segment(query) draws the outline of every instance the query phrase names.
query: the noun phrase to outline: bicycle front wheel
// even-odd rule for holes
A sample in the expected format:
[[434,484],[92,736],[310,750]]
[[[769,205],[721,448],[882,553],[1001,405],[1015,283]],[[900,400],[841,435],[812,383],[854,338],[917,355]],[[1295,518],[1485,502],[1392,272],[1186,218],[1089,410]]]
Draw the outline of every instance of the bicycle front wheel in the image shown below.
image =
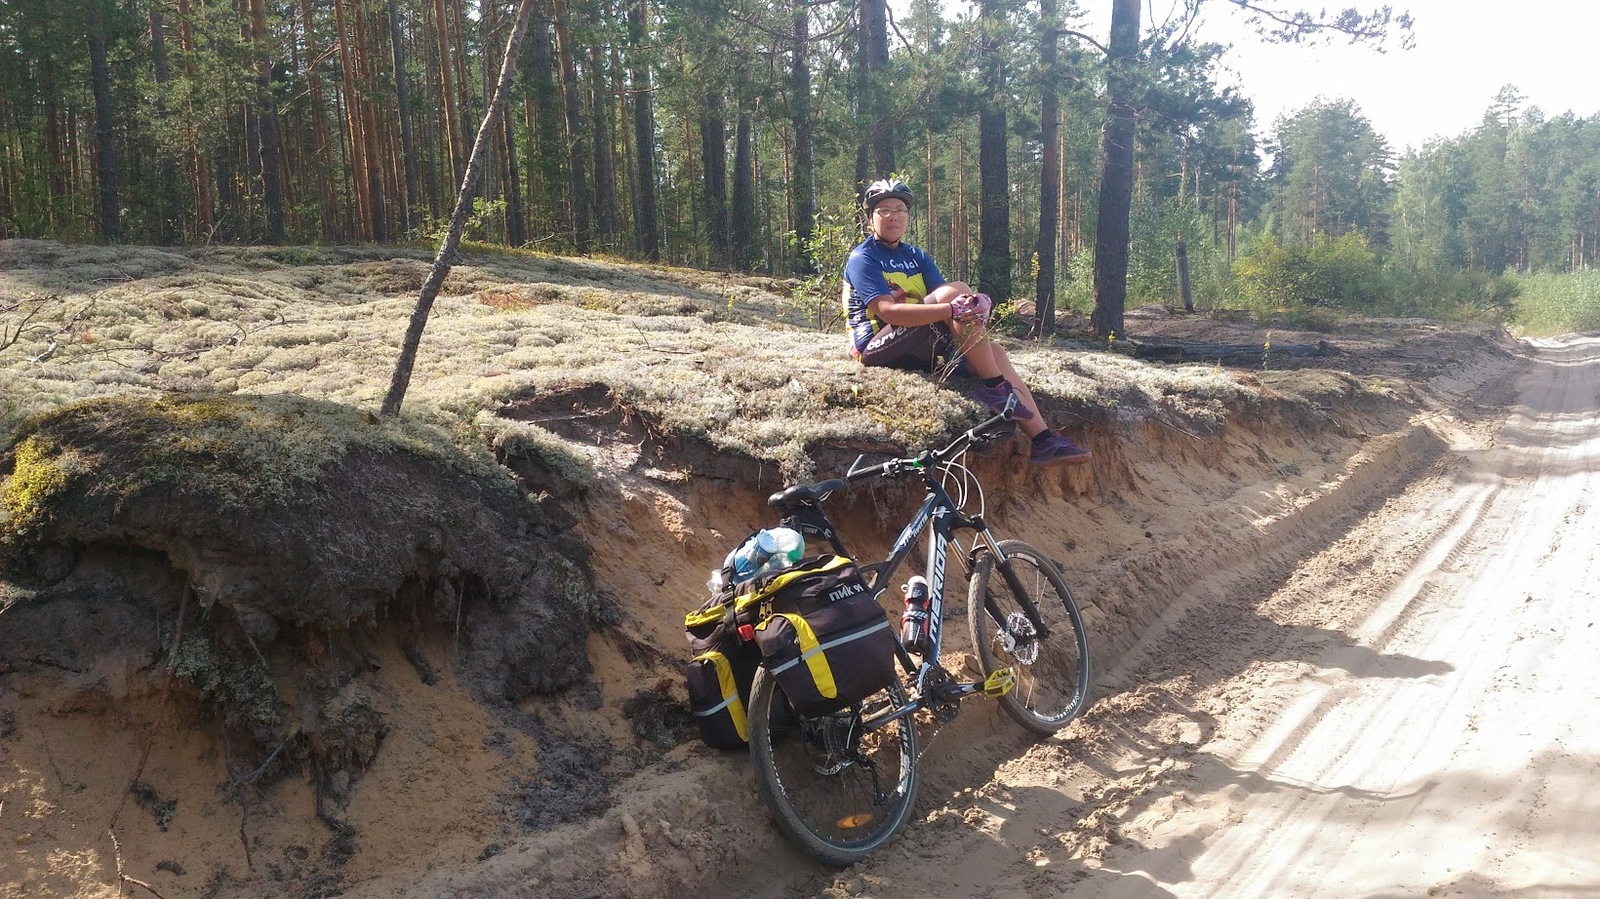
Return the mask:
[[906,715],[868,730],[864,724],[907,703],[900,680],[856,706],[825,716],[798,716],[791,710],[775,678],[763,668],[758,670],[750,692],[749,735],[758,792],[773,811],[778,825],[790,839],[819,860],[840,867],[852,865],[888,842],[908,822],[914,804],[917,750],[913,716]]
[[[992,554],[982,553],[969,580],[969,621],[972,639],[985,675],[1009,665],[1017,678],[1015,688],[998,700],[1006,712],[1022,726],[1041,735],[1054,734],[1080,714],[1087,704],[1091,669],[1087,633],[1081,613],[1057,567],[1039,549],[1020,541],[1006,540],[997,544],[1006,559],[1002,564]],[[1048,632],[1043,638],[1028,611],[1031,606]]]

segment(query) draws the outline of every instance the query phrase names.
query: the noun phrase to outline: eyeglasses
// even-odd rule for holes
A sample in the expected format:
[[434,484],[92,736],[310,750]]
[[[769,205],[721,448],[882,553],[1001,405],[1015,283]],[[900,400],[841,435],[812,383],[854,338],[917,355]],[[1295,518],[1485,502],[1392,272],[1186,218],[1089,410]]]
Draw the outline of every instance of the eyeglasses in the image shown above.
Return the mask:
[[906,217],[909,213],[909,208],[905,207],[893,208],[887,208],[880,206],[874,208],[874,214],[881,218],[900,217]]

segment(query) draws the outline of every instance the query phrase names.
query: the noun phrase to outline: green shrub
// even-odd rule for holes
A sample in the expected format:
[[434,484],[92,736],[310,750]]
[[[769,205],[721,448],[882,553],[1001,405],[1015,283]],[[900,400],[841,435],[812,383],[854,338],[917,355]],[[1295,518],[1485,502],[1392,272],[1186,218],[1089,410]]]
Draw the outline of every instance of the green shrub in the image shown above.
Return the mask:
[[1297,306],[1325,306],[1343,309],[1372,310],[1384,303],[1392,295],[1378,258],[1360,234],[1353,232],[1336,237],[1322,237],[1308,245],[1283,245],[1268,236],[1254,241],[1245,253],[1236,260],[1233,269],[1240,294],[1248,300],[1274,308]]
[[1086,314],[1092,313],[1094,302],[1093,273],[1094,269],[1094,252],[1092,247],[1085,247],[1068,257],[1063,279],[1058,283],[1056,304],[1058,311],[1070,311]]
[[[800,280],[791,295],[795,310],[803,322],[822,330],[842,330],[843,309],[840,300],[843,285],[842,274],[850,253],[863,237],[859,213],[853,205],[847,204],[819,212],[816,217],[812,236],[804,242],[804,249],[815,265],[816,272]],[[799,242],[797,237],[791,232],[790,239]]]
[[1392,314],[1462,321],[1505,322],[1512,316],[1512,303],[1520,289],[1516,277],[1480,271],[1417,270],[1391,263],[1384,272],[1392,287],[1393,298],[1385,311]]
[[[1173,307],[1181,306],[1181,289],[1178,282],[1176,246],[1180,237],[1185,240],[1192,300],[1198,308],[1211,308],[1233,291],[1225,240],[1212,241],[1212,221],[1188,203],[1179,203],[1169,199],[1157,205],[1144,204],[1136,213],[1132,222],[1127,292],[1129,306],[1158,302]],[[1092,260],[1088,287],[1092,292]]]

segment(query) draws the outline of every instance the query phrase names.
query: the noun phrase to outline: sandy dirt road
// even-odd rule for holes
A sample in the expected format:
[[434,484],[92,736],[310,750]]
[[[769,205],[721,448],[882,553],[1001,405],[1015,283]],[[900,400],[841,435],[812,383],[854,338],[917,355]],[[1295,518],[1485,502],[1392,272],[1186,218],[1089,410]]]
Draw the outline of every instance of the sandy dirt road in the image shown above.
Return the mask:
[[1458,435],[1445,470],[1415,486],[1297,573],[1289,604],[1323,592],[1348,638],[1297,661],[1256,668],[1244,676],[1263,688],[1225,718],[1196,752],[1196,778],[1134,818],[1126,842],[1105,856],[1099,873],[1072,896],[1600,896],[1600,616],[1594,572],[1600,537],[1600,341],[1534,344],[1535,361],[1520,380],[1512,413],[1491,441]]
[[1217,585],[1231,598],[1184,613],[1140,662],[1106,674],[1112,709],[1075,725],[1076,735],[1039,744],[993,769],[992,777],[912,827],[897,847],[835,878],[792,887],[794,894],[889,897],[957,894],[991,899],[1213,897],[1600,896],[1600,591],[1593,577],[1600,536],[1600,339],[1529,344],[1530,361],[1514,384],[1501,384],[1508,414],[1474,426],[1442,418],[1433,424],[1450,446],[1426,475],[1375,508],[1357,511],[1344,535],[1305,554],[1291,571]]

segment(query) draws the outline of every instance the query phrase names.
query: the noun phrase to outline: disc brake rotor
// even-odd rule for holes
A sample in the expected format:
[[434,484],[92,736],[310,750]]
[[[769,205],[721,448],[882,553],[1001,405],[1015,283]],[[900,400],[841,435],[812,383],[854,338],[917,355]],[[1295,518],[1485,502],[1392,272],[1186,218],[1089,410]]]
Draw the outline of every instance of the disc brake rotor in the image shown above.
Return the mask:
[[1024,613],[1020,611],[1011,613],[1007,618],[1004,631],[998,635],[1003,649],[1013,657],[1019,664],[1030,665],[1036,661],[1040,649],[1035,629]]

